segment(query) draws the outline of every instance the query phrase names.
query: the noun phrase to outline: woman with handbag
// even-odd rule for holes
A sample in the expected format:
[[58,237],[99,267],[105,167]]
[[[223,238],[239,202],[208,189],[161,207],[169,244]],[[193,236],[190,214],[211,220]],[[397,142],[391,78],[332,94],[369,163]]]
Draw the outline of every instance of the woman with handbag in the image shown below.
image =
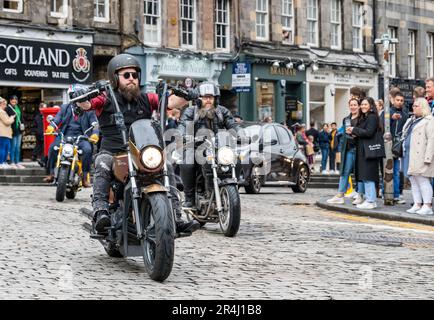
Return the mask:
[[22,134],[24,130],[24,122],[22,113],[20,108],[18,104],[18,97],[14,94],[10,99],[10,104],[8,105],[7,112],[9,116],[16,115],[15,122],[12,126],[12,130],[13,132],[11,142],[10,154],[11,166],[13,168],[23,169],[25,167],[19,164],[21,157],[21,150]]
[[433,189],[431,184],[431,180],[434,175],[434,120],[431,114],[430,108],[427,101],[423,98],[417,98],[413,105],[413,116],[404,124],[403,135],[404,140],[403,147],[403,167],[404,175],[408,177],[411,183],[411,187],[414,204],[412,208],[406,211],[409,213],[416,213],[422,215],[433,215],[432,204]]
[[[349,178],[353,171],[355,162],[356,154],[356,143],[355,139],[351,136],[344,133],[341,137],[338,149],[341,155],[342,162],[340,168],[340,176],[338,192],[333,198],[327,200],[328,203],[341,204],[345,204],[344,195],[348,188]],[[352,98],[349,101],[349,105],[350,115],[343,119],[343,123],[342,128],[345,133],[347,127],[354,127],[357,125],[358,119],[360,115],[360,104],[358,99]]]
[[7,105],[7,101],[4,98],[0,97],[0,168],[4,169],[9,168],[6,161],[10,146],[10,142],[12,135],[12,131],[11,126],[15,121],[15,115],[9,116],[5,110]]
[[[361,115],[356,126],[347,128],[346,133],[351,135],[356,138],[356,159],[355,163],[356,179],[358,183],[358,195],[353,204],[357,204],[357,208],[369,210],[377,207],[376,200],[376,184],[379,180],[379,173],[378,169],[381,158],[385,157],[385,153],[383,135],[383,129],[376,107],[374,98],[369,97],[363,99],[361,103]],[[364,195],[367,199],[364,200]]]

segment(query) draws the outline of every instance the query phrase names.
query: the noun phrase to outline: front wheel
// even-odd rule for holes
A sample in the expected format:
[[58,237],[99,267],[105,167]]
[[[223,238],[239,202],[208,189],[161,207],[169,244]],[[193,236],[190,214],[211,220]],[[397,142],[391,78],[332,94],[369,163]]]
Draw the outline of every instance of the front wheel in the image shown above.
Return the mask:
[[219,214],[219,221],[221,229],[225,236],[232,237],[236,235],[239,229],[240,224],[241,212],[240,198],[237,186],[233,185],[227,185],[222,187],[220,192],[221,196],[222,204],[222,210]]
[[304,193],[307,189],[307,187],[309,179],[309,172],[307,166],[305,166],[303,165],[299,170],[295,186],[291,186],[293,192],[298,193]]
[[65,166],[63,166],[59,168],[57,183],[56,194],[56,200],[59,202],[63,202],[65,197],[67,183],[68,181],[69,168]]
[[165,194],[155,193],[147,196],[148,198],[142,200],[140,211],[143,223],[143,229],[145,232],[145,238],[141,240],[145,268],[151,279],[162,282],[168,277],[172,270],[174,258],[174,251],[175,229],[173,215],[170,208],[169,200]]

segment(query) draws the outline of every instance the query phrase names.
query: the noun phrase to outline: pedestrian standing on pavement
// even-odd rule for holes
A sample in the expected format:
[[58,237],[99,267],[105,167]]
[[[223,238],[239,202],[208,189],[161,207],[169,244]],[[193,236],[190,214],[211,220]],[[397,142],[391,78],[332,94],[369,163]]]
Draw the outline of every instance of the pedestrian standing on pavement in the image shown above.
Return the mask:
[[324,123],[322,129],[319,133],[318,137],[319,145],[321,152],[322,157],[321,164],[321,173],[324,174],[328,174],[327,167],[327,163],[330,146],[330,141],[331,135],[330,137],[329,127],[327,123]]
[[409,177],[411,183],[411,187],[414,204],[412,208],[406,211],[409,213],[417,213],[423,215],[433,215],[432,204],[433,188],[432,190],[431,180],[434,175],[434,121],[427,101],[422,98],[418,98],[413,105],[413,116],[405,123],[403,136],[404,138],[403,148],[404,156],[403,162],[404,170],[404,174]]
[[39,107],[36,111],[34,121],[35,126],[34,133],[36,137],[36,145],[32,153],[32,160],[37,162],[43,167],[45,166],[44,155],[44,137],[43,120],[43,116],[40,111],[40,109],[44,109],[48,106],[43,102],[39,103]]
[[307,137],[312,136],[314,139],[313,144],[314,142],[314,149],[315,153],[319,151],[319,144],[318,140],[319,132],[315,127],[315,123],[316,122],[312,121],[310,123],[310,129],[306,131],[306,135]]
[[337,129],[337,125],[334,121],[332,124],[331,122],[330,141],[329,160],[330,172],[331,174],[336,173],[334,174],[339,174],[339,172],[336,168],[336,156],[338,152],[339,142],[339,137]]
[[429,78],[425,81],[426,99],[428,102],[432,114],[434,115],[434,77],[430,78]]
[[384,150],[383,129],[376,108],[374,99],[369,97],[362,100],[361,105],[361,114],[355,127],[350,127],[346,128],[346,133],[356,138],[356,159],[355,164],[356,180],[358,183],[358,195],[353,204],[357,204],[357,208],[369,210],[377,207],[376,200],[376,185],[379,179],[379,161],[385,155]]
[[18,103],[18,98],[16,95],[12,95],[10,98],[9,104],[7,108],[7,112],[9,116],[16,115],[15,121],[12,125],[12,132],[13,130],[10,152],[11,168],[23,169],[26,168],[19,163],[21,159],[21,150],[22,134],[24,131],[24,121],[21,109]]
[[0,168],[9,168],[9,166],[6,162],[10,147],[10,141],[12,137],[12,130],[11,126],[15,121],[15,115],[9,116],[6,110],[7,106],[7,102],[4,98],[0,97]]
[[[405,124],[408,118],[408,114],[404,108],[405,100],[403,94],[399,92],[395,96],[394,100],[394,104],[390,110],[391,117],[390,124],[390,131],[392,135],[393,141],[395,142],[401,139],[402,131]],[[401,204],[405,203],[405,200],[403,199],[402,192],[401,183],[403,183],[403,176],[401,168],[401,162],[399,157],[394,157],[393,162],[393,182],[394,202]]]
[[[356,142],[353,136],[343,133],[340,140],[339,148],[341,155],[342,160],[340,168],[340,178],[339,182],[338,193],[332,198],[327,200],[328,203],[343,204],[345,203],[344,198],[345,193],[348,189],[349,177],[353,173],[354,169],[355,162],[356,156]],[[349,100],[349,106],[350,114],[344,118],[342,126],[345,132],[347,127],[354,127],[357,125],[360,114],[360,104],[359,100],[353,98]]]

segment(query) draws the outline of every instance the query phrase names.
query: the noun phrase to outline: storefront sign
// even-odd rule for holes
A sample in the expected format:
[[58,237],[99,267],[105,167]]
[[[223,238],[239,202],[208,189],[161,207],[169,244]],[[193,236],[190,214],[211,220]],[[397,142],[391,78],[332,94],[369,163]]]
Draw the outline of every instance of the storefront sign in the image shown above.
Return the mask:
[[163,58],[158,62],[160,63],[159,74],[161,76],[165,76],[169,75],[173,77],[178,77],[183,78],[187,77],[194,78],[208,78],[210,74],[210,63],[203,60],[177,59]]
[[290,69],[282,67],[270,67],[270,74],[273,75],[290,76],[296,76],[297,74],[295,69]]
[[298,100],[296,96],[286,96],[285,99],[285,110],[286,112],[297,111],[297,106]]
[[236,91],[237,92],[250,92],[251,88],[251,65],[248,63],[234,63],[233,65],[232,76],[232,86]]
[[323,70],[316,72],[307,72],[307,80],[312,83],[336,84],[337,85],[352,86],[371,87],[376,84],[376,75],[374,74],[365,73],[343,72],[335,72],[327,70]]
[[31,41],[25,40],[18,41],[4,38],[0,38],[0,79],[6,81],[37,82],[67,84],[76,83],[90,83],[92,79],[91,75],[92,71],[93,50],[91,46],[77,45],[71,45],[60,43]]

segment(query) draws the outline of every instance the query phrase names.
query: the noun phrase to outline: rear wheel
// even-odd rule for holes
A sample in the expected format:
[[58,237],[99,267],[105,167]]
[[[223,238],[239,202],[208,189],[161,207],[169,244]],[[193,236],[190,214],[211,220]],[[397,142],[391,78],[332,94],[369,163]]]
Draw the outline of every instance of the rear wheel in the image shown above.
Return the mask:
[[237,187],[234,185],[227,185],[222,187],[220,192],[221,196],[222,204],[222,212],[219,213],[219,220],[220,226],[225,236],[232,237],[236,235],[239,229],[240,223],[241,212],[240,199]]
[[69,168],[65,166],[63,166],[59,168],[59,169],[57,181],[56,195],[56,199],[59,203],[64,201],[68,179]]
[[308,166],[303,165],[299,170],[295,186],[291,186],[293,192],[298,193],[304,193],[307,189],[307,187],[309,179],[309,171],[307,167]]
[[143,224],[143,229],[146,235],[141,241],[145,268],[151,279],[162,282],[168,277],[172,270],[174,258],[174,251],[175,229],[173,215],[171,211],[168,198],[165,194],[155,193],[147,196],[149,197],[141,202],[141,212]]
[[246,193],[251,194],[257,194],[259,193],[261,188],[264,183],[264,178],[260,174],[260,168],[258,165],[254,165],[252,169],[250,177],[248,180],[248,185],[244,186]]

